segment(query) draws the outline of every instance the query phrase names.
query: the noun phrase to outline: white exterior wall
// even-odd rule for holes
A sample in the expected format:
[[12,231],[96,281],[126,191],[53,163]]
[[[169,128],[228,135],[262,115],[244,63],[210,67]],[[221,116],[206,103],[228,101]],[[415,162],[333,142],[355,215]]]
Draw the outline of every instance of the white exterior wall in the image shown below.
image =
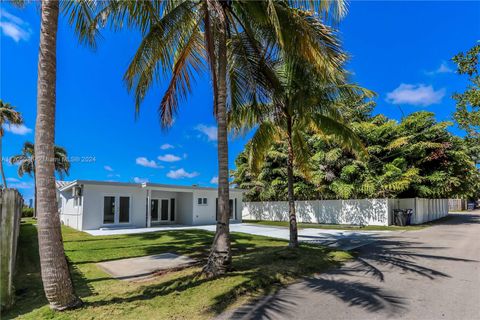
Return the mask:
[[177,195],[177,224],[193,225],[193,192],[178,192]]
[[[193,225],[216,224],[216,208],[217,190],[199,190],[193,190]],[[234,210],[234,217],[233,221],[241,221],[242,195],[241,193],[230,190],[230,199],[233,199],[235,204],[235,199],[237,199],[237,209],[236,216]],[[207,198],[207,205],[198,205],[198,198]]]
[[[369,199],[347,200],[326,200],[304,201],[296,201],[295,204],[298,222],[314,223],[337,224],[368,225],[393,225],[393,209],[413,209],[412,224],[419,224],[424,223],[438,219],[448,215],[448,199],[432,199],[410,198],[408,199]],[[288,202],[284,201],[278,201],[276,202],[245,202],[243,208],[242,215],[243,219],[278,221],[288,221]]]
[[[165,223],[176,224],[195,225],[216,224],[216,206],[217,190],[193,189],[186,189],[173,186],[171,190],[164,190],[169,187],[159,189],[144,187],[140,185],[130,185],[82,183],[82,201],[81,206],[75,207],[71,189],[57,193],[61,201],[60,210],[60,217],[64,224],[79,230],[92,230],[104,227],[134,227],[138,228],[147,227],[147,190],[150,190],[151,199],[175,199],[175,220],[171,221],[158,223],[152,222],[152,226]],[[104,196],[113,196],[117,198],[121,196],[130,196],[130,222],[124,223],[104,224]],[[236,218],[231,221],[241,221],[242,201],[242,191],[230,191],[230,198],[237,201]],[[207,199],[207,205],[198,205],[197,201],[198,197]]]
[[413,209],[413,214],[411,220],[411,224],[422,224],[439,219],[448,215],[448,199],[436,199],[414,198],[407,199],[390,199],[394,205],[390,209],[390,213],[393,218],[393,209]]
[[82,227],[82,221],[83,203],[84,197],[82,196],[81,206],[74,206],[74,199],[72,195],[72,190],[70,190],[59,192],[59,205],[60,219],[63,224],[68,226],[79,230],[83,230]]
[[[136,186],[101,185],[85,184],[83,188],[83,228],[79,230],[85,230],[98,229],[102,227],[124,226],[141,227],[146,227],[146,190]],[[103,224],[104,196],[130,196],[130,223],[114,224]]]
[[[388,214],[388,199],[360,199],[358,200],[325,200],[303,201],[296,201],[295,205],[297,216],[299,222],[337,224],[374,225],[388,225],[389,221]],[[245,202],[243,206],[242,215],[243,219],[288,221],[288,201],[279,201],[277,202]]]

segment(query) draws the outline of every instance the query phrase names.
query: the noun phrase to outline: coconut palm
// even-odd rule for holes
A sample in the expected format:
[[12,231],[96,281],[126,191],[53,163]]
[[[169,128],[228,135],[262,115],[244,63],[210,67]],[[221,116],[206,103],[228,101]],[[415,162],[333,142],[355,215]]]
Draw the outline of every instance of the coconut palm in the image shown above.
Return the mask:
[[[33,177],[35,182],[35,165],[34,148],[34,144],[28,141],[23,144],[22,153],[18,155],[12,156],[10,160],[11,164],[15,164],[18,165],[18,176],[22,177],[27,174]],[[63,179],[63,175],[69,175],[70,163],[68,160],[66,150],[62,147],[55,145],[54,148],[55,172],[59,175],[60,179]],[[34,196],[35,202],[35,212],[34,216],[36,217],[37,198],[37,189],[35,184]]]
[[4,125],[19,125],[23,123],[23,119],[20,113],[16,111],[14,106],[4,102],[0,98],[0,159],[0,170],[2,178],[4,188],[7,188],[7,183],[4,172],[3,166],[2,147],[2,143],[4,132]]
[[35,182],[37,193],[36,204],[39,250],[42,279],[45,294],[52,308],[58,310],[63,310],[75,307],[83,303],[75,294],[68,266],[63,247],[60,220],[58,213],[56,197],[55,174],[54,142],[55,138],[56,79],[56,49],[59,9],[59,2],[55,0],[43,0],[41,3],[40,36],[37,87],[37,114],[35,130],[34,161]]
[[353,85],[347,85],[345,73],[338,69],[337,78],[325,78],[323,74],[314,69],[308,64],[286,58],[276,69],[275,73],[271,74],[278,86],[273,88],[272,101],[265,104],[260,104],[254,101],[232,108],[229,115],[230,125],[236,131],[250,130],[257,127],[254,135],[246,147],[249,165],[255,173],[264,160],[271,147],[276,143],[283,141],[287,143],[287,184],[289,209],[290,247],[298,247],[298,237],[295,207],[294,180],[294,167],[299,168],[305,175],[309,176],[309,151],[305,139],[311,133],[319,133],[334,139],[346,148],[359,155],[366,154],[361,142],[356,136],[353,131],[346,126],[336,105],[341,96],[357,94],[356,91],[369,92]]
[[[80,22],[76,29],[85,41],[93,43],[100,26],[108,22],[116,29],[125,24],[138,26],[145,35],[125,74],[127,88],[134,91],[137,113],[148,91],[161,76],[171,77],[158,111],[161,125],[164,129],[171,125],[180,101],[190,93],[194,79],[202,70],[210,73],[213,90],[213,110],[218,126],[218,217],[216,233],[204,272],[207,276],[214,276],[225,272],[231,267],[231,257],[229,233],[229,200],[227,111],[228,105],[247,99],[254,87],[256,97],[262,99],[262,88],[269,85],[260,81],[269,77],[257,77],[258,72],[268,71],[261,67],[268,54],[279,52],[303,58],[317,68],[321,68],[326,76],[336,71],[344,58],[339,52],[337,43],[333,42],[329,31],[312,12],[319,12],[334,17],[341,17],[345,12],[345,1],[227,1],[211,0],[195,1],[115,1],[99,2],[96,15],[87,26]],[[307,7],[310,11],[301,10]]]

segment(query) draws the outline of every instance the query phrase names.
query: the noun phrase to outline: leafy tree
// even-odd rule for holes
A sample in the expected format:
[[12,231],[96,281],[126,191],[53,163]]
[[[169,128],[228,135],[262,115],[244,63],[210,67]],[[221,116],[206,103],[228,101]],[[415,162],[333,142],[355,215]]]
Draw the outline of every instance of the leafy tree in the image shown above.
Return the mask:
[[[480,175],[469,155],[464,140],[448,132],[449,122],[436,122],[431,112],[418,112],[407,116],[400,124],[381,115],[371,116],[372,104],[353,100],[344,104],[345,108],[344,113],[351,121],[352,130],[357,134],[369,152],[369,160],[359,160],[335,142],[320,135],[308,134],[308,144],[312,154],[310,161],[315,171],[308,180],[298,172],[295,176],[294,188],[301,190],[299,199],[335,199],[393,197],[430,197],[434,198],[461,197],[470,197],[480,190]],[[286,200],[286,188],[280,181],[285,181],[285,174],[282,169],[286,155],[284,142],[280,142],[270,149],[265,162],[257,176],[246,166],[247,152],[243,152],[236,160],[237,168],[233,173],[235,183],[248,190],[246,196],[248,200]]]
[[23,123],[23,119],[20,113],[16,111],[14,106],[4,102],[0,98],[0,159],[0,170],[2,178],[4,188],[7,188],[7,183],[4,172],[3,165],[2,148],[2,144],[4,132],[4,125],[18,125]]
[[[33,176],[35,182],[35,167],[34,144],[28,141],[23,144],[22,153],[18,155],[12,156],[10,160],[11,164],[15,164],[18,165],[18,176],[22,177],[26,174]],[[55,145],[54,150],[55,172],[59,175],[60,179],[63,179],[63,175],[69,175],[70,163],[68,159],[66,150],[62,147]],[[35,183],[34,197],[35,201],[35,212],[37,205],[37,188]],[[36,218],[36,211],[35,216]]]
[[[56,310],[63,310],[73,308],[82,304],[81,300],[75,293],[63,247],[60,221],[56,198],[54,145],[55,133],[56,85],[56,53],[59,6],[59,1],[53,0],[41,0],[40,35],[37,86],[37,116],[35,128],[35,142],[34,149],[35,159],[34,164],[36,196],[36,206],[40,260],[43,286],[45,294],[52,308]],[[88,1],[78,1],[73,5],[82,7]]]
[[[361,142],[355,135],[343,122],[341,115],[337,109],[336,103],[339,95],[348,93],[352,93],[351,87],[345,84],[345,73],[341,67],[344,56],[338,48],[330,52],[331,69],[336,69],[336,75],[327,70],[320,72],[312,69],[306,64],[296,61],[285,59],[276,72],[269,73],[270,79],[274,78],[273,83],[278,85],[273,87],[272,102],[262,104],[252,101],[241,106],[232,108],[229,119],[231,126],[238,130],[249,130],[256,127],[255,133],[246,148],[248,163],[253,172],[258,172],[258,168],[264,161],[269,149],[277,142],[286,141],[286,176],[287,197],[289,206],[290,238],[289,246],[298,248],[298,237],[295,208],[295,191],[302,192],[298,187],[294,189],[294,169],[295,165],[307,178],[310,174],[309,161],[310,150],[307,145],[308,133],[327,135],[345,147],[360,153],[363,151]],[[327,45],[333,48],[338,44],[333,34],[331,40]],[[273,181],[274,186],[278,186],[283,181]]]
[[[302,58],[319,68],[329,63],[325,52],[330,49],[321,45],[327,34],[312,10],[330,16],[342,16],[345,11],[345,1],[212,1],[147,1],[139,2],[119,1],[99,2],[97,12],[89,26],[77,28],[87,41],[95,38],[99,25],[108,20],[116,29],[124,23],[139,27],[143,34],[143,39],[125,74],[127,87],[134,91],[137,113],[147,92],[161,76],[168,76],[170,80],[158,110],[162,127],[169,127],[181,101],[190,93],[195,76],[202,71],[210,72],[213,90],[213,110],[218,124],[218,141],[219,193],[217,230],[204,272],[208,277],[224,273],[231,267],[231,256],[229,232],[229,207],[227,109],[232,102],[241,100],[251,92],[250,88],[263,86],[257,74],[265,71],[260,65],[264,59],[265,52],[280,52]],[[309,12],[295,8],[309,6]]]
[[480,81],[479,68],[480,44],[478,44],[465,53],[459,53],[452,59],[457,65],[457,73],[461,75],[467,75],[469,79],[470,83],[465,92],[453,94],[453,98],[457,101],[454,117],[460,128],[464,129],[467,133],[466,140],[470,149],[471,154],[476,163],[480,163]]

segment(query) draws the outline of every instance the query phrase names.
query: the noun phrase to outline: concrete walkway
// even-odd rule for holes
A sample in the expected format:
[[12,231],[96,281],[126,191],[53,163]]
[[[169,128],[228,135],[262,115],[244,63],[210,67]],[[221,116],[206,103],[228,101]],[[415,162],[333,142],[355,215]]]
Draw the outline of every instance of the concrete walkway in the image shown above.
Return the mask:
[[188,266],[196,261],[186,256],[180,256],[176,254],[166,253],[153,255],[108,261],[97,263],[98,266],[115,278],[121,280],[132,280],[136,281],[145,279],[151,277],[154,273],[165,270]]
[[[299,229],[299,241],[316,243],[340,248],[346,250],[350,250],[374,241],[383,234],[389,231],[350,231],[323,229],[308,228],[304,229]],[[188,230],[197,229],[215,232],[216,225],[192,226],[187,226],[171,225],[169,226],[147,228],[116,229],[106,230],[86,230],[85,232],[95,236],[108,235],[116,235],[135,234],[151,232],[158,232],[176,230]],[[284,227],[262,226],[244,223],[230,224],[230,232],[237,232],[288,240],[289,238],[289,229]]]
[[340,319],[344,320],[357,319],[394,319],[436,320],[440,319],[463,320],[479,319],[480,311],[480,211],[467,214],[454,214],[452,218],[442,223],[422,230],[399,233],[395,232],[378,236],[374,244],[361,247],[358,259],[340,268],[313,278],[307,278],[259,301],[222,315],[219,319]]

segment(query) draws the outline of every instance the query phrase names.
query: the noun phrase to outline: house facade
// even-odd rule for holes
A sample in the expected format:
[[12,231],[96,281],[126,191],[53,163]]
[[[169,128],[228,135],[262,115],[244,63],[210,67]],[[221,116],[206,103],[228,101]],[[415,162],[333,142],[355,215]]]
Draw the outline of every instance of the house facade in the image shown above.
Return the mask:
[[[128,183],[82,180],[77,180],[70,182],[57,182],[57,195],[60,217],[62,223],[78,230],[89,230],[115,228],[134,228],[151,227],[168,224],[183,225],[198,225],[215,224],[217,216],[217,189],[204,187],[171,185],[148,183]],[[240,222],[242,210],[242,189],[230,189],[230,218],[232,222]]]

